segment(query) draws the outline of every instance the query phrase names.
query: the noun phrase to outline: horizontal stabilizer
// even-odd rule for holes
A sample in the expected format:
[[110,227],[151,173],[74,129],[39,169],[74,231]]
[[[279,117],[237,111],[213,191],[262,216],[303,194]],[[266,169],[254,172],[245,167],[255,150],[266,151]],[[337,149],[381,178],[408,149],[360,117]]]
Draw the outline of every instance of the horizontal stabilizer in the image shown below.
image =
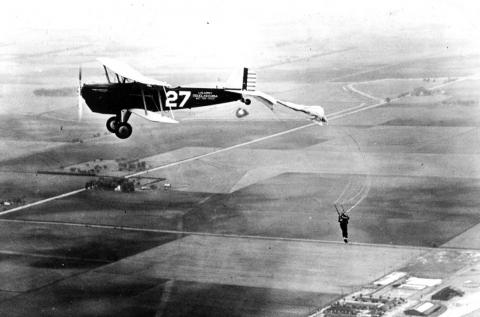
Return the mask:
[[179,123],[178,121],[166,116],[165,116],[158,112],[146,111],[142,109],[129,109],[130,112],[147,120],[155,122],[168,123]]

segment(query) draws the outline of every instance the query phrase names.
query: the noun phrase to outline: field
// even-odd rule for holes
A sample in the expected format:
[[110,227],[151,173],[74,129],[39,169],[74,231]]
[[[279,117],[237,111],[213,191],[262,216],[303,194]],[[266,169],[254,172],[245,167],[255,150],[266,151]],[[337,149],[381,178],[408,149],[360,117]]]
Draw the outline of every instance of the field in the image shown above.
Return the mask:
[[[0,208],[0,314],[11,316],[45,315],[126,316],[305,316],[397,269],[423,277],[457,277],[477,263],[480,246],[478,235],[480,216],[476,211],[480,200],[480,120],[479,60],[476,54],[443,53],[436,44],[420,46],[417,38],[400,45],[388,37],[356,38],[328,44],[311,40],[312,55],[305,57],[302,41],[270,43],[271,56],[260,54],[258,88],[281,99],[309,105],[322,105],[331,119],[326,127],[313,124],[304,115],[278,106],[272,111],[257,102],[248,107],[249,116],[238,120],[234,114],[240,102],[198,110],[181,110],[176,116],[181,124],[164,126],[132,117],[133,136],[123,141],[105,131],[106,116],[85,112],[82,122],[77,120],[75,89],[78,62],[85,62],[85,78],[94,71],[89,56],[111,52],[104,47],[80,46],[70,50],[52,47],[46,54],[33,52],[8,72],[1,73],[0,105],[1,156],[0,201],[18,201]],[[102,190],[81,190],[92,177],[37,174],[38,170],[55,170],[102,160],[121,160],[143,159],[151,169],[140,174],[163,179],[171,185],[171,190],[155,189],[124,193]],[[157,57],[151,64],[165,67],[148,71],[161,80],[171,75],[172,82],[223,79],[226,69],[210,67],[207,71],[168,67]],[[342,244],[334,203],[350,208],[350,245]],[[143,54],[154,57],[159,47],[141,48],[114,46],[142,66]],[[387,102],[382,101],[421,86],[442,91],[433,95],[407,96]],[[373,49],[378,40],[384,42],[384,52]],[[6,48],[3,57],[11,54]]]

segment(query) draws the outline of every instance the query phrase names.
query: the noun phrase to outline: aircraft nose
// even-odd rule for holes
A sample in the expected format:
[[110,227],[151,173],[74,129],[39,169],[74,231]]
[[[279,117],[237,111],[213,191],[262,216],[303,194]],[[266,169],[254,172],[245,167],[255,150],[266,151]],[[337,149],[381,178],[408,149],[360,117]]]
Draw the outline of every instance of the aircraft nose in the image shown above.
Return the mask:
[[85,102],[89,107],[89,108],[93,110],[92,107],[96,108],[100,105],[103,99],[104,95],[103,89],[96,87],[98,86],[84,84],[81,89],[80,92],[81,95],[85,101]]
[[95,86],[97,85],[92,85],[84,84],[81,89],[80,92],[81,96],[83,97],[87,104],[96,103],[100,100],[102,100],[103,97],[106,92],[106,90],[101,87]]
[[81,96],[85,99],[89,96],[89,92],[91,92],[91,90],[87,85],[83,85],[81,88],[80,92]]

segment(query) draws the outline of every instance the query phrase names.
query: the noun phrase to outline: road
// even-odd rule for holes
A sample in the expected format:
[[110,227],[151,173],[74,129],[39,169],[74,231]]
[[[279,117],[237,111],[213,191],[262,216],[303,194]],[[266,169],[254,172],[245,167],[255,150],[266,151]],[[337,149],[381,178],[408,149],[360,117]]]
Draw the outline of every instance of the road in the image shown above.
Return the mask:
[[347,84],[348,89],[356,93],[365,97],[376,101],[381,102],[383,99],[373,96],[365,92],[363,92],[355,88],[353,83],[352,83],[348,85]]

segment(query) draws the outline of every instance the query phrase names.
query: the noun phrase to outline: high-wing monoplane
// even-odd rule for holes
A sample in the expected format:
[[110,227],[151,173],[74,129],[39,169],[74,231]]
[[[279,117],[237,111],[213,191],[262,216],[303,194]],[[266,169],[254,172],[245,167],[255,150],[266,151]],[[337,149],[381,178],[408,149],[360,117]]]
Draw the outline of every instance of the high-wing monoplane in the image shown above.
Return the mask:
[[[132,133],[132,128],[128,121],[132,113],[148,120],[163,123],[179,123],[174,117],[173,111],[186,108],[192,108],[208,106],[236,101],[240,101],[247,105],[251,103],[251,98],[255,98],[272,109],[277,104],[313,115],[316,120],[327,122],[321,106],[313,106],[316,112],[308,111],[308,107],[280,101],[271,96],[256,90],[256,74],[247,68],[243,69],[242,81],[236,85],[212,88],[183,86],[173,87],[167,83],[145,76],[126,64],[117,60],[109,58],[99,58],[103,66],[107,82],[100,84],[82,84],[81,69],[79,73],[79,117],[81,113],[81,96],[92,112],[113,115],[106,122],[107,129],[121,139],[128,138]],[[237,112],[237,117],[243,117],[249,113],[245,110],[240,108]]]

